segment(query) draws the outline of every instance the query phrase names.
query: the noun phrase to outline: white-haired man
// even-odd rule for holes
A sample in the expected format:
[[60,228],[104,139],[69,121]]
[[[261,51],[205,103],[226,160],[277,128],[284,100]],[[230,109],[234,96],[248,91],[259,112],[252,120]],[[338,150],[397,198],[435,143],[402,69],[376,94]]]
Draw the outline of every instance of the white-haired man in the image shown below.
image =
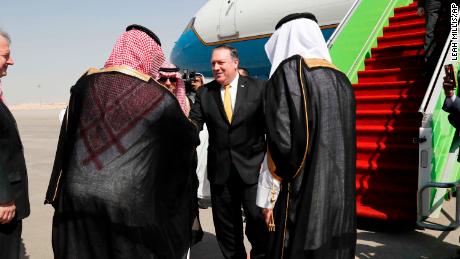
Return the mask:
[[[0,258],[9,259],[15,259],[19,258],[22,228],[22,219],[26,218],[30,213],[30,206],[28,196],[28,182],[27,173],[22,144],[14,117],[4,102],[4,97],[0,87]],[[6,32],[0,30],[0,78],[5,77],[9,66],[14,64],[9,48],[11,40]]]

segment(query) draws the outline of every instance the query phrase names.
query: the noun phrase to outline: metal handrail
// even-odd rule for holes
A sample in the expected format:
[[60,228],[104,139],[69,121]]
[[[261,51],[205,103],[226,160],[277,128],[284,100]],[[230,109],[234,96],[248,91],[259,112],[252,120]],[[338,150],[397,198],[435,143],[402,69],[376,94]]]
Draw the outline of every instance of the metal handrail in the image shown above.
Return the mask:
[[[449,51],[452,40],[452,32],[450,32],[442,51],[430,80],[422,102],[418,110],[423,116],[420,129],[420,134],[426,136],[430,135],[428,139],[432,139],[433,129],[433,114],[442,93],[442,85],[443,65],[450,62],[451,56]],[[453,188],[455,184],[458,192],[459,189],[458,182],[448,183],[430,182],[431,178],[432,165],[425,167],[419,165],[419,183],[422,187],[418,191],[418,202],[417,207],[418,217],[417,224],[422,227],[440,231],[450,231],[459,227],[460,201],[460,196],[457,200],[456,219],[456,224],[452,226],[442,226],[425,222],[423,218],[427,208],[429,208],[431,203],[430,199],[422,196],[425,189],[430,188]],[[433,156],[437,155],[433,151],[432,143],[428,146],[419,145],[419,152],[420,156],[424,152],[430,152],[432,153],[420,161],[420,165],[424,161],[429,164]]]
[[[446,226],[438,224],[430,223],[425,221],[426,218],[422,217],[423,211],[422,206],[418,206],[418,214],[417,225],[423,228],[439,231],[451,231],[457,229],[460,225],[460,199],[458,196],[456,199],[456,209],[455,220],[454,224]],[[438,182],[428,182],[423,187],[418,190],[417,195],[418,203],[422,205],[423,199],[422,194],[426,189],[431,188],[455,188],[458,195],[460,192],[460,182],[450,182],[446,183]]]
[[358,63],[358,60],[361,60],[363,56],[366,53],[372,37],[377,31],[381,26],[382,23],[387,20],[388,14],[393,8],[396,4],[396,0],[392,0],[387,6],[374,27],[371,33],[367,39],[360,52],[350,68],[349,69],[346,74],[349,79],[351,77],[350,73],[354,70]]
[[348,22],[351,17],[354,13],[361,0],[356,0],[348,11],[345,16],[334,31],[332,35],[330,37],[327,42],[327,46],[329,50],[333,45],[336,39],[337,35],[341,34],[340,33]]
[[449,36],[445,44],[439,60],[436,66],[432,77],[429,84],[423,100],[419,109],[419,112],[425,114],[432,114],[438,100],[438,97],[441,92],[442,84],[439,84],[439,87],[436,87],[436,82],[438,82],[442,69],[448,55],[452,40],[452,31],[450,31]]

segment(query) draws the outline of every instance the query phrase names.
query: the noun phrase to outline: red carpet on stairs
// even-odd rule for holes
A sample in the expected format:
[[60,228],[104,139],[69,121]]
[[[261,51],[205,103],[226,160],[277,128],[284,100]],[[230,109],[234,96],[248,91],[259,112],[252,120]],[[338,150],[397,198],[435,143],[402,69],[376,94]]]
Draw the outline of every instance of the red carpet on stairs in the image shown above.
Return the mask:
[[357,137],[357,173],[356,177],[357,197],[357,209],[358,217],[362,217],[388,221],[416,221],[416,199],[418,168],[418,144],[413,143],[413,138],[417,138],[421,120],[418,110],[426,90],[426,83],[421,77],[424,67],[424,55],[423,46],[425,31],[425,19],[416,14],[417,8],[415,2],[408,6],[395,9],[394,16],[389,19],[389,25],[383,29],[383,37],[378,37],[377,46],[371,50],[372,57],[365,60],[365,70],[358,73],[358,83],[353,85],[357,102],[357,119],[356,123]]

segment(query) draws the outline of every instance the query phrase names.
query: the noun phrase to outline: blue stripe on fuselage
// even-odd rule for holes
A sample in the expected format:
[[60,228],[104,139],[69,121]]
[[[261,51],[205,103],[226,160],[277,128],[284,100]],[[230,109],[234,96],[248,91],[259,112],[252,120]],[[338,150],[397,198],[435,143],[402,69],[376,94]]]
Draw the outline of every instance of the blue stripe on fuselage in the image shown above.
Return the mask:
[[[171,58],[171,62],[181,68],[202,73],[206,77],[212,77],[210,62],[211,52],[217,46],[207,46],[202,43],[192,29],[187,29],[181,36],[176,43],[172,51]],[[236,42],[227,43],[225,44],[236,48],[238,51],[240,62],[240,66],[247,68],[252,76],[267,78],[270,70],[271,65],[265,53],[264,45],[268,41],[269,37],[265,38],[247,40]],[[335,28],[321,30],[326,40],[331,36]]]

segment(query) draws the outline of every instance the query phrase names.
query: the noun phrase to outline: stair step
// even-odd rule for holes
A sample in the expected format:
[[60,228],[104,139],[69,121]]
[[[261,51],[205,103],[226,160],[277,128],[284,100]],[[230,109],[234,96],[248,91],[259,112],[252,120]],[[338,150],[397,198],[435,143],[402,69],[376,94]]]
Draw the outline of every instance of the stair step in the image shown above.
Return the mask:
[[356,124],[356,133],[357,141],[382,143],[380,142],[396,143],[409,144],[413,143],[413,138],[418,137],[419,133],[419,125],[416,125],[415,120],[413,124],[405,125],[368,125]]
[[424,56],[424,54],[423,43],[412,43],[410,44],[403,44],[399,46],[393,46],[381,47],[373,48],[371,49],[371,53],[373,58],[382,57],[396,56],[417,55]]
[[372,57],[365,60],[365,68],[371,70],[381,69],[396,68],[409,68],[407,67],[417,68],[424,67],[425,65],[423,56],[417,55],[408,55],[406,56],[400,56],[380,57],[376,58]]
[[386,88],[365,89],[359,89],[355,90],[355,96],[358,97],[368,97],[372,96],[389,95],[417,95],[419,96],[424,94],[425,93],[424,89],[420,88],[416,88],[414,87],[412,88],[392,88],[384,89]]
[[368,192],[372,192],[381,194],[383,198],[386,193],[392,193],[400,195],[406,195],[415,194],[417,190],[417,177],[404,177],[406,178],[396,176],[384,175],[377,175],[371,176],[361,175],[357,175],[355,183],[356,183],[357,196],[364,195]]
[[416,220],[416,209],[413,208],[411,209],[398,208],[390,207],[383,209],[375,209],[371,207],[360,204],[358,204],[357,209],[357,216],[359,217],[377,219],[375,220],[396,221],[410,221],[412,222]]
[[415,195],[417,188],[417,176],[409,176],[401,177],[389,174],[373,175],[362,175],[358,174],[355,181],[357,194],[356,196],[365,196],[368,194],[376,194],[381,195],[382,199],[388,193],[399,196],[407,198],[407,195]]
[[412,191],[404,194],[396,193],[392,192],[392,190],[388,190],[387,192],[375,192],[371,190],[360,194],[356,196],[356,203],[364,205],[377,209],[384,210],[388,208],[395,207],[406,210],[408,208],[412,209],[416,208],[416,202],[414,202],[414,197],[417,191]]
[[369,142],[395,144],[395,143],[402,144],[413,144],[413,138],[420,136],[418,130],[417,132],[413,132],[413,134],[398,134],[398,132],[389,134],[390,133],[382,134],[375,134],[365,133],[367,134],[362,133],[356,136],[358,142]]
[[352,84],[356,96],[373,96],[384,95],[424,95],[426,88],[426,81],[421,81],[410,80],[408,81],[384,82],[375,82]]
[[386,89],[391,88],[399,88],[404,89],[410,87],[414,87],[425,86],[426,82],[422,80],[408,80],[406,81],[382,82],[378,81],[379,82],[372,82],[362,83],[352,84],[354,90],[356,91],[362,89],[378,89],[382,88]]
[[416,163],[411,164],[407,164],[399,162],[389,163],[388,162],[384,163],[380,163],[376,161],[361,160],[357,160],[356,165],[356,169],[357,171],[368,172],[378,172],[382,173],[390,171],[393,172],[399,172],[405,174],[413,174],[418,172],[418,164]]
[[363,170],[357,168],[356,175],[356,186],[359,187],[358,191],[365,191],[372,187],[370,184],[377,183],[376,190],[381,191],[386,191],[390,190],[394,185],[394,191],[397,192],[403,193],[412,191],[417,190],[418,186],[418,171],[410,170],[403,173],[396,171],[388,171],[386,172],[382,170]]
[[410,22],[420,21],[425,19],[424,17],[418,16],[416,12],[412,13],[407,13],[397,14],[394,16],[389,18],[389,26],[394,26],[399,25]]
[[366,83],[378,81],[385,82],[412,80],[415,78],[419,78],[423,71],[423,68],[391,68],[387,69],[382,69],[370,70],[358,71],[358,83]]
[[396,109],[408,111],[417,111],[420,106],[423,96],[416,99],[414,98],[415,101],[408,101],[408,99],[404,100],[401,100],[396,103],[386,101],[388,100],[382,100],[384,101],[379,100],[376,102],[357,102],[356,107],[357,110],[363,109]]
[[408,99],[404,100],[400,100],[400,101],[396,103],[392,102],[388,102],[388,100],[377,100],[377,102],[357,102],[356,107],[357,110],[364,109],[362,110],[369,109],[395,109],[409,111],[414,111],[418,110],[422,101],[423,97],[422,95],[421,97],[411,100]]
[[361,133],[365,134],[368,133],[374,133],[378,134],[380,133],[393,134],[391,133],[405,134],[409,133],[410,134],[414,132],[414,131],[418,132],[419,128],[417,127],[400,126],[384,125],[358,125],[357,124],[356,129],[357,134],[361,134]]
[[383,110],[357,110],[356,112],[357,118],[361,118],[370,116],[373,117],[377,117],[396,116],[422,116],[416,111],[407,111],[397,110],[385,109]]
[[[368,96],[357,96],[356,99],[357,103],[366,103],[391,102],[393,105],[395,101],[404,101],[411,100],[411,101],[419,98],[424,96],[416,95],[412,95],[402,94],[400,95],[388,95]],[[397,107],[393,108],[397,110]]]
[[373,142],[361,142],[363,141],[356,143],[356,148],[358,152],[369,152],[373,151],[378,150],[381,152],[385,152],[389,151],[398,150],[404,152],[404,153],[409,152],[417,152],[418,154],[418,144],[409,144],[391,143],[379,142],[381,143]]
[[417,5],[407,5],[409,6],[399,7],[394,9],[394,13],[395,15],[399,15],[404,14],[417,12]]
[[422,118],[422,115],[416,111],[409,111],[393,110],[387,109],[389,110],[360,110],[356,111],[356,125],[378,125],[401,126],[413,126],[417,127],[419,125]]
[[381,47],[394,46],[398,46],[402,44],[407,44],[424,43],[424,40],[425,32],[421,31],[423,32],[408,33],[404,33],[396,35],[386,36],[382,36],[377,38],[378,46]]
[[[419,159],[418,150],[413,151],[415,152],[411,152],[403,153],[402,151],[394,150],[387,151],[382,153],[382,151],[378,150],[373,150],[375,151],[363,152],[358,152],[356,155],[356,159],[366,161],[371,161],[376,160],[379,164],[394,163],[395,158],[394,157],[395,153],[397,155],[399,160],[409,164],[415,165],[419,165],[418,164]],[[393,153],[388,153],[391,152]]]
[[380,146],[377,141],[372,143],[375,145],[371,145],[364,147],[357,147],[356,159],[362,161],[366,161],[370,162],[375,161],[380,164],[384,164],[387,163],[391,164],[395,162],[395,157],[397,157],[399,161],[413,165],[418,165],[419,155],[418,148],[418,144],[413,144],[412,146],[406,145],[396,146],[396,143],[390,147],[384,145]]
[[388,26],[384,27],[383,31],[383,35],[385,36],[389,36],[396,35],[402,33],[406,33],[421,32],[425,33],[426,32],[425,21],[421,20],[423,21],[414,21],[416,22],[411,21],[403,24],[392,26]]
[[383,125],[397,127],[406,127],[419,126],[421,119],[415,112],[402,116],[403,115],[396,116],[398,115],[376,116],[370,116],[362,117],[364,116],[357,117],[356,124],[358,126],[364,126]]

